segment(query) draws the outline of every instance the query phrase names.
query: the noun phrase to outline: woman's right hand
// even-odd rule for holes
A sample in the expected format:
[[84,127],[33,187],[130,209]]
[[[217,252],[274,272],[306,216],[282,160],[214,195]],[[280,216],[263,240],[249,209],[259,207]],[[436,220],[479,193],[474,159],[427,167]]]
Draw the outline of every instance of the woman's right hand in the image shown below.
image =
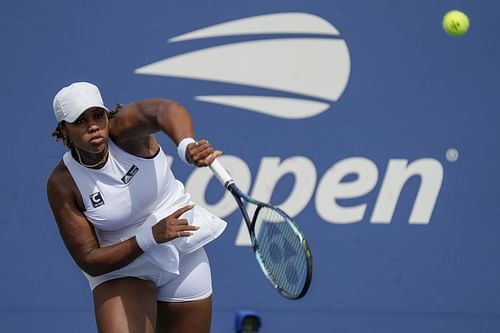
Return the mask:
[[222,151],[214,149],[210,143],[207,140],[203,139],[198,141],[197,141],[188,145],[186,153],[188,161],[192,164],[196,165],[198,167],[205,167],[211,165],[214,160],[219,156],[222,155]]
[[180,216],[194,207],[194,205],[189,205],[181,208],[176,211],[170,215],[164,218],[157,223],[152,227],[153,235],[154,239],[158,244],[162,243],[181,237],[188,237],[192,235],[195,230],[199,229],[199,226],[189,225],[187,219],[180,219]]

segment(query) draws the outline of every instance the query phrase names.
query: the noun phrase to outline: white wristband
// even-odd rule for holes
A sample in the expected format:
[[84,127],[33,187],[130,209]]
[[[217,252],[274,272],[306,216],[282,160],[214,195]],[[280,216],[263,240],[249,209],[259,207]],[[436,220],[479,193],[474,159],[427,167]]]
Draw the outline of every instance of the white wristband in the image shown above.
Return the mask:
[[149,249],[157,244],[153,236],[152,227],[146,227],[137,234],[136,235],[136,240],[139,246],[143,251],[143,252],[147,252]]
[[186,158],[186,150],[188,145],[196,142],[193,138],[189,137],[181,140],[181,141],[177,147],[177,152],[179,157],[184,163],[189,164],[190,164]]

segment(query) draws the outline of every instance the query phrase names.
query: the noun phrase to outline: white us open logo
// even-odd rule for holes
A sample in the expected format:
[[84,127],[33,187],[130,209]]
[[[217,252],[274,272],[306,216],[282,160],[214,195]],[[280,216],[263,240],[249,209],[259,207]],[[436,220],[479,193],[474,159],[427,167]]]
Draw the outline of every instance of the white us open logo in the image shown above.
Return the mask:
[[[216,95],[194,96],[196,100],[234,107],[285,119],[302,119],[315,116],[329,109],[331,102],[337,101],[345,90],[350,74],[350,55],[345,41],[339,37],[340,33],[332,24],[320,17],[306,13],[279,13],[252,17],[226,22],[190,32],[169,39],[169,43],[206,38],[236,36],[260,36],[268,34],[289,36],[277,38],[268,38],[227,44],[201,49],[171,57],[136,69],[137,74],[155,75],[205,80],[268,89],[271,95]],[[276,96],[279,94],[293,94],[294,97]]]

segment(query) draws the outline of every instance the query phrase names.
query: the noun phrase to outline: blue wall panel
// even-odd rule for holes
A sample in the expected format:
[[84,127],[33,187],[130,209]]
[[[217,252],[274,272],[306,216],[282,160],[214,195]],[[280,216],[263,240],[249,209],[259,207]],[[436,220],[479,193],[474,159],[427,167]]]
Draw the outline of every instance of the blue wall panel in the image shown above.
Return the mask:
[[[2,141],[0,233],[0,328],[7,332],[31,332],[34,328],[43,332],[95,332],[91,295],[85,280],[64,247],[47,204],[45,189],[46,178],[65,150],[49,136],[55,126],[51,102],[58,89],[73,81],[88,80],[98,85],[108,106],[143,98],[166,97],[179,101],[192,113],[198,136],[208,138],[225,152],[223,161],[248,190],[288,206],[310,241],[314,257],[314,278],[309,294],[299,302],[282,299],[262,276],[241,231],[238,212],[222,208],[223,192],[214,179],[201,187],[200,180],[209,176],[208,170],[193,170],[176,159],[175,148],[165,136],[158,137],[169,155],[174,156],[172,169],[198,200],[231,222],[222,237],[207,247],[212,264],[214,285],[214,311],[213,332],[232,332],[235,311],[249,308],[261,314],[264,332],[500,332],[499,206],[500,116],[498,108],[498,76],[500,72],[500,34],[498,1],[367,1],[279,1],[179,0],[165,1],[52,1],[7,0],[0,5],[1,76]],[[465,36],[455,39],[444,34],[440,23],[445,12],[456,7],[470,16],[471,29]],[[205,37],[176,41],[171,38],[209,27]],[[221,96],[253,97],[251,104],[237,99],[238,106],[223,104]],[[273,162],[299,171],[278,177]],[[143,72],[139,69],[167,58],[169,62]],[[266,23],[258,20],[262,15],[276,15]],[[299,192],[292,190],[302,181]],[[221,53],[214,57],[207,50]]]

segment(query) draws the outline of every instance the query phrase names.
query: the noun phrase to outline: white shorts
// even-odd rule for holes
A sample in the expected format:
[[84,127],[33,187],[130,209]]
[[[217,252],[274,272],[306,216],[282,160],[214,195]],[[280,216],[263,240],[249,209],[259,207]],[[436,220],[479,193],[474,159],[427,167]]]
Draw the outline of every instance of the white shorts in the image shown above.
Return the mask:
[[180,253],[179,275],[165,271],[146,260],[141,256],[126,266],[117,270],[99,276],[93,277],[83,272],[88,279],[91,290],[104,282],[115,279],[129,277],[133,277],[154,282],[157,287],[157,300],[168,302],[181,302],[199,300],[209,297],[212,293],[212,288],[211,273],[208,258],[204,249],[200,248],[194,252],[187,254]]

